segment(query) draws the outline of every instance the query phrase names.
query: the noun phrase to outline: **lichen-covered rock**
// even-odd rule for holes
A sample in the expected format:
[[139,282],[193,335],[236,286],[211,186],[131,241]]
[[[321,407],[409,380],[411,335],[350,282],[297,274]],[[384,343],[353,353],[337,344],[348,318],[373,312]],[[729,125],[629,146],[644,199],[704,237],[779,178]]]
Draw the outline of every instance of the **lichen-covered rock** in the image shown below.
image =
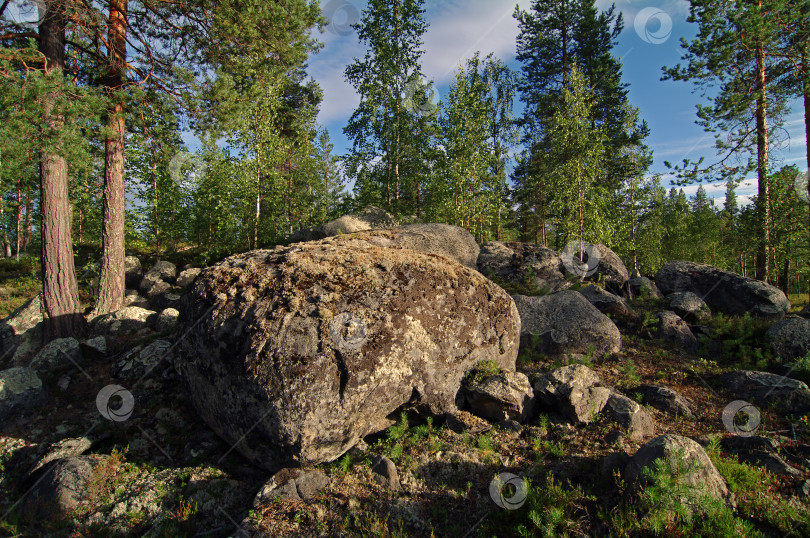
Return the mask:
[[[618,255],[604,244],[593,244],[594,255],[598,255],[598,262],[595,272],[586,278],[587,280],[604,282],[605,288],[615,294],[621,294],[626,282],[629,280],[630,276],[629,272],[622,260]],[[593,261],[588,261],[590,267]]]
[[173,263],[159,259],[155,264],[143,277],[140,282],[138,288],[140,292],[150,299],[155,296],[160,294],[170,292],[171,286],[175,281],[177,276],[177,268]]
[[699,344],[697,339],[690,329],[687,323],[672,311],[665,311],[657,313],[658,323],[657,337],[677,346],[682,349],[688,352],[693,352],[697,351]]
[[69,517],[82,503],[86,499],[88,482],[92,479],[95,468],[110,456],[89,455],[91,456],[77,456],[55,459],[37,473],[38,479],[32,489],[25,498],[24,512],[38,518],[52,519]]
[[376,481],[390,491],[399,491],[401,488],[398,471],[393,461],[383,455],[378,455],[372,460],[371,471]]
[[15,367],[0,371],[0,420],[5,420],[22,410],[43,404],[47,398],[46,390],[36,371],[26,367]]
[[790,361],[805,357],[810,351],[810,320],[796,317],[778,321],[769,328],[766,335],[770,342],[771,348],[776,358],[782,361]]
[[581,357],[585,356],[598,357],[606,353],[615,353],[621,350],[621,335],[615,324],[595,307],[581,294],[575,291],[565,290],[551,295],[535,297],[513,296],[521,319],[521,345],[554,358]]
[[740,370],[721,375],[717,381],[738,399],[751,402],[766,408],[772,405],[781,413],[788,414],[800,415],[810,412],[810,389],[805,383],[788,377],[767,372]]
[[148,327],[158,315],[155,311],[135,306],[127,306],[114,312],[93,318],[90,323],[90,330],[95,334],[100,335],[121,334],[137,332]]
[[101,359],[107,355],[107,344],[105,336],[97,336],[80,343],[80,347],[82,356],[92,360]]
[[0,357],[13,357],[17,349],[25,344],[27,349],[33,350],[35,345],[41,345],[41,339],[43,316],[42,294],[38,294],[15,310],[6,318],[0,322]]
[[703,299],[694,293],[688,292],[677,292],[667,295],[666,300],[669,308],[686,321],[692,323],[698,323],[711,318],[711,312],[708,306]]
[[754,316],[770,319],[782,319],[790,308],[790,303],[782,291],[771,285],[705,264],[683,261],[671,261],[664,265],[655,276],[656,285],[664,295],[676,292],[690,291],[702,297],[706,303],[714,309],[728,315],[742,315],[749,311]]
[[557,411],[574,423],[589,423],[594,419],[596,414],[600,413],[607,403],[612,393],[610,388],[602,386],[601,378],[587,366],[576,364],[559,368],[538,380],[534,387],[534,391],[540,403],[549,409]]
[[474,414],[493,422],[509,419],[525,421],[533,409],[532,402],[534,393],[526,375],[519,372],[506,371],[479,381],[466,382],[462,387],[466,400]]
[[613,316],[623,317],[632,316],[633,312],[622,298],[599,287],[594,285],[589,285],[579,291],[585,298],[601,312]]
[[628,481],[645,483],[642,470],[646,468],[651,469],[655,461],[661,459],[674,469],[683,471],[678,481],[688,487],[680,489],[685,495],[679,501],[694,506],[699,505],[701,496],[705,493],[715,499],[721,500],[733,507],[735,503],[733,494],[729,490],[725,481],[715,467],[703,448],[696,442],[689,438],[677,435],[667,434],[654,438],[639,449],[625,468],[625,476]]
[[448,259],[395,248],[383,248],[354,239],[349,247],[340,237],[320,241],[240,254],[202,271],[182,303],[180,331],[187,335],[179,344],[176,366],[188,383],[192,402],[209,426],[247,458],[268,469],[334,460],[365,436],[390,426],[390,415],[406,403],[425,413],[440,414],[456,410],[455,398],[465,373],[482,360],[494,360],[502,369],[515,370],[520,322],[514,303],[505,292],[478,273]]
[[79,366],[83,359],[79,343],[75,338],[70,337],[53,340],[43,347],[30,363],[30,367],[34,369],[42,375],[50,375],[68,370]]
[[646,277],[639,276],[630,279],[627,283],[627,288],[630,299],[642,297],[656,298],[660,297],[660,293],[655,283]]
[[483,274],[501,281],[523,287],[531,287],[552,292],[570,288],[575,282],[580,282],[587,269],[582,263],[544,246],[530,243],[493,241],[482,244],[476,267]]

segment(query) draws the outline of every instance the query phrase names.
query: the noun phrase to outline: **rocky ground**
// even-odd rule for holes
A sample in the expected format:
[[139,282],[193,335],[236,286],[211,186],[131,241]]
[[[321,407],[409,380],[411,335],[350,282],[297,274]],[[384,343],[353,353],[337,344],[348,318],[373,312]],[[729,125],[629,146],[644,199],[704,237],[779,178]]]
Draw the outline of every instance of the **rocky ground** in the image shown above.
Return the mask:
[[[479,253],[457,230],[431,228],[356,233],[292,250],[278,249],[257,262],[244,257],[214,271],[157,263],[144,274],[137,259],[128,257],[128,307],[91,321],[89,338],[58,340],[40,348],[41,317],[37,297],[8,317],[0,330],[0,535],[147,536],[797,536],[810,534],[810,324],[773,290],[694,264],[670,264],[653,279],[632,278],[617,258],[606,255],[593,273],[583,264],[532,244],[486,243]],[[318,288],[320,312],[334,307],[326,274],[308,283],[293,277],[286,288],[285,268],[298,268],[335,251],[354,253],[356,268],[380,248],[400,248],[409,251],[386,258],[383,274],[405,275],[390,286],[409,281],[408,271],[430,271],[430,287],[444,290],[441,297],[461,298],[442,286],[471,278],[470,289],[491,286],[477,280],[481,273],[499,285],[471,313],[512,295],[520,330],[489,320],[501,314],[456,314],[483,331],[494,326],[502,342],[468,364],[464,361],[471,351],[457,344],[459,385],[450,402],[427,394],[441,391],[456,374],[451,362],[415,367],[444,372],[441,383],[390,367],[398,383],[409,388],[402,397],[394,389],[375,396],[383,402],[360,417],[357,412],[339,415],[346,428],[319,429],[339,400],[342,407],[363,393],[364,368],[380,371],[380,363],[363,366],[351,352],[358,335],[370,340],[391,326],[382,314],[377,325],[372,310],[357,315],[367,321],[354,332],[339,333],[342,369],[317,395],[294,383],[308,373],[252,358],[255,375],[279,398],[304,398],[296,409],[310,409],[300,422],[320,417],[289,445],[284,434],[260,448],[274,432],[258,434],[227,406],[206,405],[207,400],[226,402],[223,392],[244,382],[238,371],[221,387],[204,385],[207,369],[241,356],[244,341],[263,349],[287,341],[269,356],[306,361],[299,334],[282,321],[295,306],[294,291]],[[428,357],[430,338],[447,337],[413,312],[442,308],[435,298],[401,308],[422,321],[424,339],[402,332],[400,356],[415,348]],[[246,321],[261,305],[263,285],[287,300],[262,311],[261,319],[280,320],[264,333],[280,336],[259,341],[234,337],[255,328]],[[221,290],[223,277],[245,283],[212,295],[209,322],[188,317],[190,298]],[[373,263],[352,295],[357,304],[393,304],[370,290],[377,274]],[[220,321],[245,320],[247,329],[229,327],[224,350],[205,349]],[[277,423],[284,433],[296,425],[257,395],[243,415],[280,413]],[[254,276],[263,262],[277,276],[265,284]],[[373,356],[390,363],[398,359],[386,351]],[[222,399],[202,398],[199,391],[212,389]],[[283,470],[269,458],[288,454]],[[334,461],[317,462],[324,454],[341,453]],[[487,337],[469,348],[487,349]],[[464,305],[479,296],[464,291]],[[403,286],[400,298],[418,288]]]

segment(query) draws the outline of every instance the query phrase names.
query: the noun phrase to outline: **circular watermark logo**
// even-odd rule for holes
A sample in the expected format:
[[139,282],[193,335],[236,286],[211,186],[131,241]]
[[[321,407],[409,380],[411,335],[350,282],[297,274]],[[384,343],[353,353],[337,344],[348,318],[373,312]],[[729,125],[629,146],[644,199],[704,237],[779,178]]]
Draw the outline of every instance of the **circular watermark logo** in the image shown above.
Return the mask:
[[808,185],[810,177],[810,172],[806,171],[804,172],[800,172],[796,177],[794,181],[794,185],[798,196],[801,201],[805,203],[810,203],[810,194],[808,191]]
[[637,35],[644,41],[651,44],[661,44],[667,41],[671,36],[673,27],[673,23],[669,14],[662,10],[656,7],[647,7],[638,12],[634,20],[634,25]]
[[169,174],[174,183],[180,187],[194,190],[207,171],[207,164],[201,156],[190,152],[181,151],[174,155],[169,164]]
[[432,115],[437,114],[440,108],[440,93],[434,84],[415,79],[411,79],[406,85],[402,96],[405,100],[405,108],[411,112],[420,113],[426,115]]
[[563,263],[567,271],[571,274],[581,278],[586,278],[591,276],[596,273],[601,259],[601,251],[594,245],[585,241],[574,240],[568,243],[565,247],[562,252]]
[[328,31],[338,36],[345,36],[350,35],[353,31],[353,26],[359,22],[360,18],[360,13],[355,5],[344,0],[331,0],[322,7],[322,12],[324,16],[328,21],[326,28]]
[[[125,422],[131,415],[134,408],[134,398],[131,392],[119,385],[112,384],[106,386],[99,391],[96,398],[96,406],[101,415],[108,420],[116,422]],[[115,406],[116,400],[120,402]]]
[[343,312],[333,317],[329,324],[330,336],[340,351],[355,351],[361,349],[367,339],[367,328],[365,322],[361,317],[349,312]]
[[749,437],[755,434],[760,425],[761,417],[758,408],[750,403],[742,400],[735,400],[726,406],[722,413],[722,422],[729,433],[744,437]]
[[528,488],[526,480],[512,473],[501,473],[494,477],[489,486],[489,493],[494,503],[501,508],[509,510],[516,510],[523,506],[526,501],[528,492]]

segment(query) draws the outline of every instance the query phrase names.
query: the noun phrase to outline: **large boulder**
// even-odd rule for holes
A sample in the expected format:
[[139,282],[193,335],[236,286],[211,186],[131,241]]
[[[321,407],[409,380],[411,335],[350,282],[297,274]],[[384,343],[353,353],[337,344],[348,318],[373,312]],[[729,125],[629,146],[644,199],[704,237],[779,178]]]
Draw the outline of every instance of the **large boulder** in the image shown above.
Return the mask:
[[0,421],[3,421],[25,409],[45,403],[47,396],[45,387],[34,369],[24,367],[15,367],[0,371]]
[[176,280],[177,286],[182,287],[186,287],[192,283],[193,281],[202,270],[203,269],[191,267],[183,270],[178,276]]
[[740,370],[721,375],[718,379],[719,384],[730,391],[735,398],[754,403],[759,406],[767,408],[773,405],[777,411],[786,414],[802,415],[810,412],[810,388],[803,382],[780,375],[767,372]]
[[362,232],[333,239],[340,244],[350,245],[358,242],[371,244],[379,247],[407,249],[426,254],[432,254],[444,256],[475,270],[480,248],[471,233],[462,228],[446,224],[434,223],[427,224],[415,224],[381,230]]
[[171,285],[176,281],[177,275],[177,269],[174,263],[163,260],[159,260],[154,265],[144,276],[141,280],[138,288],[140,292],[150,299],[155,296],[167,292],[171,290]]
[[348,234],[356,232],[393,227],[397,225],[396,219],[390,214],[384,210],[373,206],[368,206],[361,211],[355,214],[346,215],[325,224],[321,227],[322,234],[317,234],[323,237],[328,237],[343,234]]
[[634,390],[641,395],[642,402],[672,416],[682,416],[688,418],[693,418],[692,403],[686,398],[676,391],[668,387],[655,384],[641,385]]
[[807,356],[810,351],[810,320],[797,317],[778,321],[771,326],[766,334],[775,357],[782,361],[790,361]]
[[790,303],[782,291],[771,285],[705,264],[683,261],[671,261],[664,265],[655,276],[656,285],[664,295],[676,292],[690,291],[702,297],[709,306],[727,315],[742,315],[748,312],[755,316],[770,319],[781,319],[790,308]]
[[483,244],[477,262],[478,270],[485,275],[506,283],[553,292],[569,288],[576,282],[580,282],[586,271],[585,264],[543,246],[529,243],[492,241]]
[[540,404],[547,409],[559,412],[567,419],[575,423],[589,423],[600,413],[611,397],[612,392],[610,388],[602,386],[602,380],[595,372],[586,366],[578,364],[574,364],[559,368],[540,378],[534,386],[534,390]]
[[658,323],[659,323],[656,336],[661,339],[686,351],[692,353],[696,352],[699,346],[699,342],[687,323],[672,311],[664,311],[657,314]]
[[210,427],[248,459],[268,469],[334,460],[369,434],[380,431],[394,422],[389,417],[406,404],[420,412],[436,415],[456,411],[455,399],[465,373],[481,361],[494,360],[502,369],[514,370],[518,347],[520,320],[511,297],[479,273],[446,258],[427,255],[404,249],[384,248],[357,240],[348,244],[333,238],[233,256],[201,273],[182,303],[180,330],[185,336],[179,343],[175,365],[187,382],[192,403]]
[[109,335],[131,333],[140,331],[146,328],[156,319],[157,315],[155,311],[149,310],[136,306],[127,306],[111,313],[98,316],[92,319],[90,323],[90,329],[93,334],[100,335]]
[[631,299],[648,297],[649,298],[660,298],[660,293],[655,283],[648,278],[642,276],[638,276],[630,279],[626,284],[627,294]]
[[654,420],[647,410],[636,402],[626,396],[614,391],[610,396],[602,412],[611,420],[617,423],[624,428],[629,438],[638,442],[654,436],[655,432]]
[[735,505],[734,496],[729,490],[725,481],[715,467],[703,448],[690,438],[677,435],[665,434],[652,439],[637,451],[625,468],[625,476],[629,482],[646,483],[642,469],[652,470],[655,460],[663,460],[672,470],[682,470],[678,481],[686,487],[678,489],[684,494],[680,501],[693,507],[700,504],[700,499],[704,494],[724,502],[731,506]]
[[621,335],[615,324],[588,301],[580,292],[566,290],[550,295],[537,297],[513,296],[521,319],[521,345],[554,358],[579,357],[588,356],[597,357],[607,353],[615,353],[621,350]]
[[44,346],[34,358],[29,366],[44,376],[52,375],[66,371],[74,368],[78,368],[83,359],[79,341],[71,337],[52,340]]
[[56,459],[35,473],[39,477],[25,499],[23,511],[30,516],[48,519],[57,518],[68,518],[86,501],[88,492],[88,484],[93,478],[95,469],[110,456],[88,455],[90,456],[76,456]]
[[593,264],[595,260],[588,260],[588,267],[596,265],[595,272],[586,278],[588,280],[596,280],[603,281],[606,289],[616,294],[621,294],[630,277],[629,271],[619,256],[604,244],[593,244],[593,256],[598,257],[598,264]]
[[633,312],[622,298],[599,287],[592,284],[580,290],[579,290],[585,298],[601,312],[613,316],[623,317],[632,316]]

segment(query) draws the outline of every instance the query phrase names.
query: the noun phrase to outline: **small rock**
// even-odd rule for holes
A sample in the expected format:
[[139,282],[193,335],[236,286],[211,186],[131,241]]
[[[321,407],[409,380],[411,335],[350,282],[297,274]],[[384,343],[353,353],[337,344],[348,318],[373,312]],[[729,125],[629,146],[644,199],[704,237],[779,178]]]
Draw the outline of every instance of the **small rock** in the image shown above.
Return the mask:
[[304,501],[309,500],[329,485],[329,478],[321,470],[305,470],[294,468],[286,468],[279,471],[268,480],[254,499],[253,504],[254,508],[258,508],[264,504],[270,502],[278,497],[282,499]]
[[148,326],[158,316],[155,311],[149,310],[136,306],[128,306],[111,313],[95,317],[90,323],[90,328],[93,333],[101,335],[113,335],[135,333],[140,331]]
[[179,317],[179,311],[174,308],[167,308],[160,312],[156,322],[156,330],[159,332],[166,332],[174,330],[177,324]]
[[505,432],[509,432],[509,437],[513,439],[519,438],[523,431],[523,427],[521,423],[515,420],[508,419],[504,420],[501,420],[494,425],[499,429]]
[[401,488],[398,472],[395,464],[388,458],[379,454],[373,459],[371,469],[375,479],[379,484],[392,491],[399,491]]
[[70,384],[71,380],[70,376],[66,375],[61,375],[57,382],[57,385],[60,390],[65,391],[67,390]]
[[661,411],[674,416],[683,416],[687,418],[693,418],[694,416],[691,406],[691,402],[674,390],[661,385],[650,384],[640,386],[634,390],[641,394],[643,402],[652,406]]
[[625,429],[628,436],[633,440],[638,442],[651,437],[655,434],[655,429],[654,422],[648,411],[631,399],[614,391],[610,396],[603,410],[607,417],[616,422]]
[[507,419],[515,419],[521,421],[525,421],[532,411],[534,393],[526,375],[518,372],[505,371],[500,374],[488,377],[478,382],[464,384],[462,389],[473,413],[483,418],[494,422]]
[[688,291],[686,292],[676,292],[667,296],[667,303],[670,309],[687,322],[694,323],[698,323],[711,318],[711,312],[708,306],[703,299],[694,293]]
[[601,380],[597,374],[584,365],[574,364],[557,369],[540,379],[535,385],[534,389],[539,401],[548,408],[559,411],[568,419],[576,423],[590,423],[596,414],[601,412],[607,403],[612,393],[611,389],[601,386]]
[[656,298],[660,297],[660,293],[657,287],[653,281],[645,277],[637,277],[629,280],[627,285],[631,298],[642,297],[647,297]]
[[97,336],[81,343],[80,346],[82,356],[93,360],[97,360],[106,357],[107,351],[107,347],[106,338],[103,336]]
[[137,380],[148,374],[157,375],[161,373],[159,366],[161,363],[170,364],[173,359],[170,349],[172,348],[172,343],[166,340],[155,340],[145,347],[138,346],[116,362],[110,370],[110,375],[119,379]]
[[202,270],[201,268],[187,268],[182,271],[177,278],[176,285],[184,288],[190,285],[194,280],[198,276]]
[[76,510],[87,496],[87,484],[93,474],[95,468],[110,456],[90,455],[92,456],[75,456],[53,460],[36,474],[41,477],[26,497],[24,511],[37,517],[50,519],[56,514],[66,518]]
[[490,423],[466,411],[458,411],[453,413],[445,413],[446,424],[449,429],[457,433],[469,432],[471,435],[488,431],[493,427]]
[[658,312],[657,317],[660,322],[657,333],[657,337],[678,347],[688,352],[693,353],[697,351],[699,344],[697,339],[691,331],[687,323],[672,311]]
[[806,498],[810,497],[810,480],[805,480],[802,484],[799,489],[799,493],[800,497]]
[[23,410],[43,404],[47,401],[47,392],[36,371],[31,368],[23,367],[15,367],[0,371],[0,420],[5,420]]
[[762,450],[751,450],[739,454],[740,460],[759,466],[766,468],[770,472],[777,475],[798,477],[804,474],[799,470],[785,462],[779,455]]

